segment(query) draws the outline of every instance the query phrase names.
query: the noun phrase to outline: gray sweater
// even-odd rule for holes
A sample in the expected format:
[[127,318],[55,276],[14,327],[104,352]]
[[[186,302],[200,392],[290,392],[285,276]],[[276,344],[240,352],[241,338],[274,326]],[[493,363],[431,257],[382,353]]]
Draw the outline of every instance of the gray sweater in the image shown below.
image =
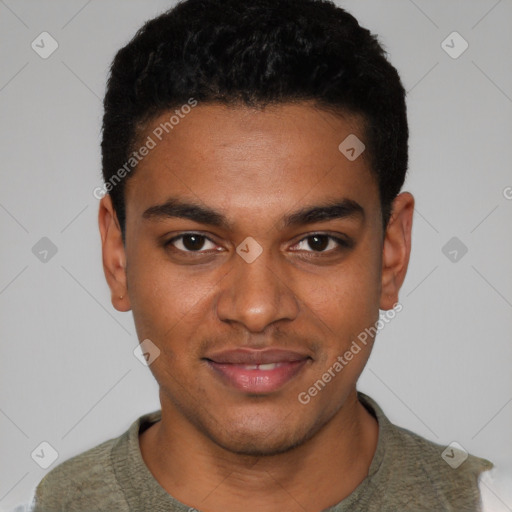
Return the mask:
[[[457,455],[449,449],[442,458],[445,447],[433,443],[409,431],[391,424],[377,404],[368,396],[358,392],[359,399],[376,418],[379,424],[379,434],[377,448],[366,478],[348,497],[324,512],[362,511],[366,512],[473,511],[481,511],[478,483],[479,474],[491,468],[492,462],[471,455],[455,469],[448,462]],[[141,431],[160,419],[161,411],[155,411],[138,418],[122,436],[105,442],[60,464],[45,476],[36,488],[34,512],[145,512],[189,512],[197,510],[176,500],[162,488],[144,463],[140,452],[138,436]]]

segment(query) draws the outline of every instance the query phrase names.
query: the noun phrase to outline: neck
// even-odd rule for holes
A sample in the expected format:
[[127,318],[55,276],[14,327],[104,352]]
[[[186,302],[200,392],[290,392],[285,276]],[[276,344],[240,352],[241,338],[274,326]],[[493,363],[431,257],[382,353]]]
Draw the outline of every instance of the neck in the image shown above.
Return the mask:
[[264,510],[270,512],[286,510],[316,512],[334,505],[350,495],[366,477],[377,446],[378,425],[375,419],[358,400],[355,389],[336,415],[310,440],[285,453],[263,457],[245,456],[232,453],[220,447],[193,428],[171,408],[166,408],[162,401],[162,419],[140,435],[140,445],[143,458],[147,466],[160,485],[178,501],[209,511],[244,510],[248,512]]

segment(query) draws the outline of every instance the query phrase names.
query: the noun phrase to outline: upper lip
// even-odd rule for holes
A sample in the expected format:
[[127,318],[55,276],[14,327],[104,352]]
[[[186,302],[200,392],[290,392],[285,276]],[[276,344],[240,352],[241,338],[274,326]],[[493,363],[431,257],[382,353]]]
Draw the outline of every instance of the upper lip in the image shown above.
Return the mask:
[[233,364],[256,365],[273,363],[292,362],[300,361],[309,358],[307,354],[295,351],[273,348],[275,349],[235,349],[216,352],[204,358],[219,364]]

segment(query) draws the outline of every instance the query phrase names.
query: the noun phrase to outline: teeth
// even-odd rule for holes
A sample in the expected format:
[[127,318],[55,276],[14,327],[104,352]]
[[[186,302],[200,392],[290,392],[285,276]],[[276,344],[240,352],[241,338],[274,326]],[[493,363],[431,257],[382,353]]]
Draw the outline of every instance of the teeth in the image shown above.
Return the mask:
[[246,365],[245,364],[244,369],[249,370],[254,370],[258,369],[258,365]]
[[244,365],[243,368],[247,370],[264,370],[262,371],[272,370],[276,368],[279,364],[280,363],[266,363],[268,364],[252,365]]
[[271,370],[275,369],[278,365],[278,363],[267,363],[269,364],[264,364],[258,365],[259,369],[262,370]]

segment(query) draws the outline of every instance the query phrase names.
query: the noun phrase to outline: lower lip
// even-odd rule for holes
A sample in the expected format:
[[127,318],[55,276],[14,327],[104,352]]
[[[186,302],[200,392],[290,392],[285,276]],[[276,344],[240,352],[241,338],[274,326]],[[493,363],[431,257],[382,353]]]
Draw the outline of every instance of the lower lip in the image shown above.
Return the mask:
[[244,368],[244,365],[232,364],[225,364],[208,361],[209,366],[226,382],[230,385],[239,390],[248,393],[269,393],[277,390],[283,386],[298,374],[305,365],[308,359],[304,359],[299,361],[279,363],[277,367],[269,370],[251,369]]

